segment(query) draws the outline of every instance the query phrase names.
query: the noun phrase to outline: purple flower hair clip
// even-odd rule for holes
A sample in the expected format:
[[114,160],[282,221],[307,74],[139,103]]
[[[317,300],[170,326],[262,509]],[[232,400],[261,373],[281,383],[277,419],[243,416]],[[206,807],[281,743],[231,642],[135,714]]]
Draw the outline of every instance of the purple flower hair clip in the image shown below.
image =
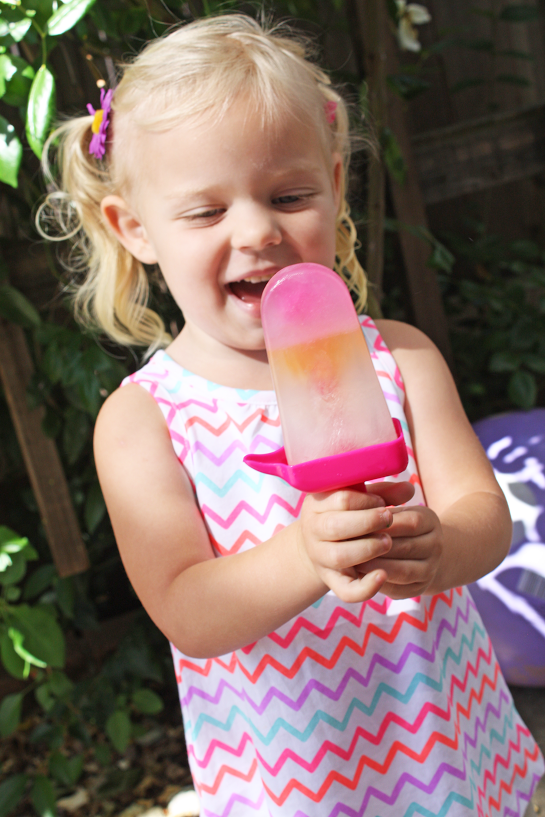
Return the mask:
[[337,107],[337,102],[332,100],[327,100],[324,104],[324,110],[326,118],[328,124],[332,124],[335,120]]
[[111,109],[111,104],[113,93],[112,88],[106,92],[103,87],[100,93],[100,108],[95,110],[91,104],[86,105],[89,112],[94,117],[91,128],[93,134],[89,146],[89,153],[100,159],[104,157],[106,150],[107,131],[109,123],[109,116]]

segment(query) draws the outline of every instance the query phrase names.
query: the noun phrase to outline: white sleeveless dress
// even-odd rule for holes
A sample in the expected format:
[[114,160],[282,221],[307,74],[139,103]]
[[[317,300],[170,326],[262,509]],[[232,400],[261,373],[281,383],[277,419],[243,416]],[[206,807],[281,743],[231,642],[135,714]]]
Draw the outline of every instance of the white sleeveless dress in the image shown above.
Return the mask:
[[[468,817],[521,817],[545,767],[539,749],[516,711],[481,620],[466,587],[437,595],[394,602],[380,593],[364,604],[343,603],[331,592],[267,637],[229,654],[210,659],[191,659],[172,647],[190,765],[204,817]],[[238,390],[214,384],[183,369],[161,350],[139,371],[124,382],[138,383],[153,395],[165,417],[176,454],[192,481],[197,501],[218,559],[255,547],[298,517],[304,495],[276,477],[259,474],[242,464],[245,453],[272,451],[283,444],[275,392]],[[400,373],[371,318],[360,319],[391,414],[401,421],[410,455],[408,470],[394,479],[410,480],[417,490],[412,503],[424,503],[404,410],[404,388]]]

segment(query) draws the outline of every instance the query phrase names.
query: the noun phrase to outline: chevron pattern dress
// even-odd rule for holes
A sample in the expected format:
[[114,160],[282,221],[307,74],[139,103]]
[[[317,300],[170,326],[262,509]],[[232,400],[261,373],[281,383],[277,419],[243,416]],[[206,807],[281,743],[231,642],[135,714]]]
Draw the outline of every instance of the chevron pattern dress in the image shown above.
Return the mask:
[[[190,764],[204,817],[467,817],[521,816],[544,769],[539,749],[515,708],[484,627],[466,588],[459,588],[435,596],[393,601],[381,594],[362,604],[343,603],[331,592],[277,630],[237,651],[211,659],[191,659],[172,646]],[[214,384],[186,371],[161,350],[127,382],[138,383],[153,395],[165,418],[176,454],[188,474],[218,559],[258,546],[298,517],[304,495],[276,477],[256,473],[241,462],[247,452],[265,453],[283,445],[275,392],[238,390]],[[409,469],[395,479],[409,479],[416,487],[415,504],[424,502],[404,410],[404,389],[399,370],[371,318],[362,318],[363,329],[391,414],[401,420],[410,454]]]

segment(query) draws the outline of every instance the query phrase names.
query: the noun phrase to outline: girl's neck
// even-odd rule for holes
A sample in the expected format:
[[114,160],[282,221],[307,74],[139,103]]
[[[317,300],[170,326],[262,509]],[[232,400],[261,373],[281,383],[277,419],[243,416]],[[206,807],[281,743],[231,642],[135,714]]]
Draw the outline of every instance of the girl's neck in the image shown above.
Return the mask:
[[169,356],[177,363],[189,371],[214,383],[240,389],[272,390],[273,386],[266,350],[250,350],[231,348],[205,335],[196,343],[192,331],[186,331],[186,326],[166,350]]

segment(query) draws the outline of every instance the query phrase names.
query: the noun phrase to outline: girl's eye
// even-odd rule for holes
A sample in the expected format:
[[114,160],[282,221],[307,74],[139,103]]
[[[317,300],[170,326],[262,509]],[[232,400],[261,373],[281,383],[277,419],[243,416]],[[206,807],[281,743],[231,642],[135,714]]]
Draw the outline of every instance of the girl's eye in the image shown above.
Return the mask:
[[275,198],[273,201],[274,204],[287,205],[297,203],[301,201],[304,197],[298,194],[290,194]]
[[214,208],[206,210],[187,214],[184,218],[188,220],[203,220],[212,219],[218,217],[224,211],[220,208]]

